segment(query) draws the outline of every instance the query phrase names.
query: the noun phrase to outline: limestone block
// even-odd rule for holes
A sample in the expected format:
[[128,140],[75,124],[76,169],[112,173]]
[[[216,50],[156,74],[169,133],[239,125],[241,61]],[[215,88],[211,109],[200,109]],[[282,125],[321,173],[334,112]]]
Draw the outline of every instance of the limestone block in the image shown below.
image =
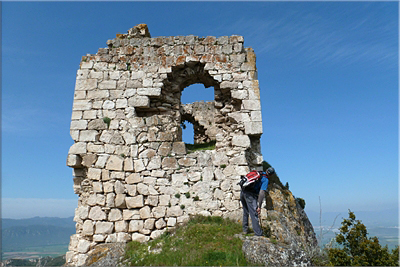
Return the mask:
[[174,137],[172,133],[168,132],[159,132],[157,138],[158,141],[166,142],[170,142],[174,140]]
[[108,235],[105,241],[105,243],[116,243],[117,241],[117,234],[115,233]]
[[116,89],[117,87],[117,81],[113,80],[104,80],[98,84],[98,88],[101,89]]
[[126,208],[125,197],[127,196],[124,194],[117,194],[115,197],[115,207],[123,209],[124,208]]
[[261,109],[261,105],[259,100],[243,100],[241,109],[244,110],[260,111]]
[[95,168],[88,168],[87,174],[87,178],[91,180],[100,180],[101,178],[101,169]]
[[122,171],[123,169],[123,158],[120,157],[115,155],[111,155],[107,162],[106,167],[106,169],[111,170]]
[[186,147],[184,142],[174,142],[172,146],[172,153],[173,153],[177,155],[182,155],[186,154]]
[[69,154],[67,158],[67,166],[72,167],[81,167],[82,158],[78,155],[73,154]]
[[104,206],[106,201],[106,197],[102,194],[95,194],[96,198],[96,204],[100,206]]
[[93,90],[97,88],[97,79],[77,79],[75,85],[75,91],[88,91]]
[[221,200],[224,199],[224,195],[223,191],[217,188],[214,192],[214,198],[217,199]]
[[88,257],[89,256],[85,253],[86,254],[78,254],[76,258],[77,258],[76,265],[77,266],[84,266],[86,261]]
[[166,213],[166,207],[164,206],[157,206],[152,209],[152,213],[153,215],[156,219],[164,217]]
[[188,167],[193,166],[196,164],[196,159],[192,158],[188,158],[184,157],[186,158],[182,158],[178,160],[178,164],[184,166]]
[[102,145],[97,145],[92,143],[88,143],[87,146],[87,152],[92,153],[104,153],[104,146]]
[[87,206],[78,206],[78,207],[75,211],[75,216],[76,216],[81,219],[86,219],[88,217],[89,213],[89,207]]
[[131,145],[131,157],[133,158],[137,158],[138,156],[138,145]]
[[[236,176],[245,175],[250,171],[249,167],[247,166],[236,166],[235,168],[236,172]],[[262,162],[261,160],[260,165]]]
[[238,84],[237,82],[223,81],[222,81],[220,85],[220,89],[230,89],[230,90],[238,88]]
[[219,166],[224,164],[227,165],[229,160],[226,154],[227,153],[220,151],[222,152],[214,152],[212,155],[212,159],[213,163],[215,166]]
[[93,154],[87,154],[82,156],[82,165],[86,167],[90,167],[95,163],[97,159],[97,155]]
[[177,219],[173,217],[169,217],[171,218],[168,218],[167,222],[167,226],[170,227],[174,227],[176,225]]
[[122,135],[123,138],[126,144],[128,145],[136,143],[136,136],[132,133],[128,132],[124,132]]
[[147,219],[151,217],[152,215],[151,216],[151,211],[149,206],[145,206],[139,210],[139,212],[141,219]]
[[154,156],[150,161],[148,165],[147,166],[147,170],[156,170],[161,168],[161,157],[159,156]]
[[166,206],[168,205],[171,198],[171,196],[169,195],[160,195],[159,198],[159,206]]
[[215,178],[214,177],[213,167],[204,167],[202,173],[203,181],[211,181]]
[[86,130],[88,125],[88,124],[87,120],[78,120],[76,121],[71,121],[71,124],[70,129],[73,130]]
[[159,193],[154,187],[155,186],[150,185],[148,187],[149,191],[149,195],[150,193],[151,197],[154,197],[160,194]]
[[181,206],[171,206],[173,207],[168,207],[167,210],[167,217],[176,217],[184,215],[183,214],[183,210],[179,207]]
[[95,227],[95,234],[111,234],[113,232],[114,228],[114,223],[110,222],[96,222]]
[[110,178],[109,171],[104,169],[102,169],[102,173],[101,175],[102,181],[106,181],[110,180]]
[[248,94],[247,90],[232,90],[231,93],[232,98],[235,99],[243,100],[248,98]]
[[131,220],[129,223],[129,232],[137,232],[143,229],[143,220]]
[[138,183],[140,184],[137,184],[137,192],[142,195],[149,195],[149,191],[148,186],[142,183]]
[[115,207],[115,194],[113,193],[108,193],[106,196],[106,207],[113,208],[111,207]]
[[105,193],[110,193],[114,192],[114,184],[110,182],[104,182],[103,185],[103,189]]
[[90,209],[89,215],[88,217],[92,220],[98,221],[103,220],[105,220],[107,216],[106,217],[106,213],[98,206],[95,206]]
[[114,185],[114,190],[116,194],[124,194],[125,192],[125,188],[124,184],[120,181],[116,181]]
[[125,201],[128,208],[140,208],[144,206],[144,200],[142,195],[137,195],[139,196],[130,197],[126,197]]
[[251,146],[250,139],[247,135],[235,135],[237,136],[233,136],[232,141],[232,145],[235,146],[246,148],[249,148]]
[[153,206],[157,206],[158,204],[158,196],[151,195],[153,196],[148,196],[145,201],[145,205]]
[[165,227],[166,225],[166,223],[163,218],[161,218],[155,222],[155,226],[157,229],[161,229]]
[[93,191],[93,192],[98,193],[102,193],[103,191],[103,189],[102,182],[94,182],[92,183]]
[[168,155],[169,155],[172,149],[171,143],[167,142],[163,142],[160,146],[157,152],[158,154],[158,155],[166,157]]
[[[138,88],[137,90],[137,94],[140,95],[144,96],[157,97],[161,96],[161,88]],[[152,83],[147,83],[149,84],[145,85],[146,80],[145,78],[143,85],[146,86],[152,86]]]
[[105,100],[103,103],[102,108],[106,110],[109,109],[114,109],[115,107],[115,103],[113,101],[109,100]]
[[239,209],[239,201],[237,200],[225,200],[223,203],[223,204],[226,208],[226,209],[230,211],[234,211],[238,209]]
[[71,130],[70,133],[71,138],[76,142],[78,141],[79,137],[79,132],[81,131],[77,130]]
[[95,164],[95,167],[100,168],[104,168],[106,164],[109,157],[109,155],[107,154],[99,154],[97,158],[97,160]]
[[102,120],[104,119],[97,119],[90,121],[88,124],[87,128],[90,130],[103,130],[107,129],[107,124]]
[[115,231],[118,232],[128,232],[128,222],[124,220],[120,220],[122,221],[116,221],[115,224]]
[[125,176],[125,173],[123,172],[116,171],[112,171],[110,174],[110,178],[116,180],[123,180]]
[[150,240],[150,237],[139,233],[133,233],[132,236],[132,241],[137,241],[141,243],[142,243],[146,242]]
[[184,184],[184,183],[188,182],[188,177],[187,173],[179,173],[175,174],[172,174],[172,185],[175,186],[183,186]]
[[111,209],[110,213],[108,215],[108,221],[114,221],[112,222],[122,220],[122,212],[118,209]]
[[126,220],[136,220],[140,219],[139,211],[137,210],[132,210],[124,209],[123,212],[123,219]]
[[223,169],[223,174],[227,177],[229,177],[237,175],[236,169],[235,166],[231,165],[228,165],[227,167]]
[[250,84],[248,92],[249,92],[249,99],[252,100],[260,100],[260,95],[259,84],[258,80],[253,80],[249,82],[251,83]]
[[135,80],[136,79],[140,79],[144,77],[145,77],[146,73],[143,71],[132,71],[131,75],[131,79]]
[[105,236],[100,234],[97,234],[93,235],[93,241],[99,243],[104,242],[105,240]]
[[[164,177],[165,173],[165,171],[161,170],[153,170],[151,174],[151,176],[160,178]],[[157,178],[156,181],[158,180]]]
[[128,105],[129,107],[142,108],[146,108],[150,106],[150,100],[148,96],[141,96],[137,95],[128,99]]
[[229,160],[229,164],[236,165],[246,165],[247,163],[247,161],[245,155],[239,155],[234,157]]
[[73,111],[77,111],[82,110],[80,111],[87,110],[91,110],[92,108],[92,102],[88,100],[74,100],[73,105]]
[[251,111],[251,120],[254,121],[260,121],[261,123],[262,119],[262,116],[261,111]]
[[231,181],[229,180],[224,180],[223,182],[222,180],[221,186],[221,190],[224,191],[229,191],[231,187]]
[[91,242],[84,239],[80,239],[82,240],[79,240],[77,250],[80,253],[87,253],[89,251],[90,245]]
[[131,235],[127,233],[123,233],[121,232],[116,234],[117,238],[116,242],[119,242],[126,243],[130,241],[131,241]]
[[146,169],[145,165],[142,159],[136,159],[138,160],[134,160],[134,168],[135,172],[140,172]]
[[86,154],[87,152],[87,148],[86,150],[87,144],[84,142],[78,142],[74,144],[70,147],[68,154]]
[[156,220],[152,218],[148,219],[147,218],[144,222],[144,228],[149,230],[153,230],[155,225],[155,222]]
[[143,181],[143,179],[140,175],[139,173],[134,173],[130,174],[126,179],[126,182],[129,184],[135,184]]
[[152,177],[144,177],[143,182],[144,184],[149,185],[155,185],[157,180],[156,178]]
[[245,125],[245,134],[250,135],[261,135],[263,132],[262,126],[262,122],[246,122]]
[[94,226],[93,221],[89,220],[85,220],[83,224],[82,235],[89,236],[93,235],[94,233]]
[[178,163],[176,159],[177,158],[171,157],[165,157],[162,161],[162,168],[166,170],[171,169],[178,169],[179,167]]
[[156,239],[160,237],[165,231],[166,230],[155,230],[151,232],[150,237],[152,239]]
[[128,184],[126,185],[125,186],[125,187],[129,196],[136,196],[137,194],[137,187],[136,185],[132,185]]

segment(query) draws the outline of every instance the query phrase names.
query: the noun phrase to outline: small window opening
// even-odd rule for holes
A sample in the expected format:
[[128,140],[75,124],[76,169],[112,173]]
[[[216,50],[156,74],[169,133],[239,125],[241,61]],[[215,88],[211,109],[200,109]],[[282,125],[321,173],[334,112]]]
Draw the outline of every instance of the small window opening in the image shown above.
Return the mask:
[[188,144],[200,144],[209,142],[215,139],[213,127],[214,127],[213,113],[214,109],[214,88],[212,87],[207,88],[202,84],[194,84],[187,87],[182,91],[181,98],[181,116],[182,138],[183,141]]

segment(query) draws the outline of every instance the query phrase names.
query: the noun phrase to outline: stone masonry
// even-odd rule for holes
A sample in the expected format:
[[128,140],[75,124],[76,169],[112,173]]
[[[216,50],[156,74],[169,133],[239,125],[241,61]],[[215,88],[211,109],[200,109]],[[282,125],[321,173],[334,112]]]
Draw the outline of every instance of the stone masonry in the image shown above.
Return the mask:
[[[263,160],[260,147],[260,137],[262,133],[261,107],[255,55],[252,49],[243,47],[244,40],[242,36],[202,37],[192,36],[158,37],[152,38],[145,24],[140,24],[108,41],[106,48],[100,48],[96,54],[83,56],[77,74],[70,131],[74,143],[68,152],[67,165],[73,168],[74,191],[79,197],[78,206],[75,212],[76,234],[72,236],[66,259],[68,265],[83,266],[89,253],[97,244],[124,242],[135,240],[142,242],[159,237],[165,230],[185,221],[193,214],[214,215],[241,219],[241,210],[239,200],[240,188],[237,184],[240,175],[244,175],[252,169],[260,169]],[[182,90],[195,83],[200,83],[214,92],[215,102],[196,103],[184,106],[180,101]],[[183,141],[181,124],[185,121],[193,122],[196,143],[215,141],[215,149],[188,153]]]

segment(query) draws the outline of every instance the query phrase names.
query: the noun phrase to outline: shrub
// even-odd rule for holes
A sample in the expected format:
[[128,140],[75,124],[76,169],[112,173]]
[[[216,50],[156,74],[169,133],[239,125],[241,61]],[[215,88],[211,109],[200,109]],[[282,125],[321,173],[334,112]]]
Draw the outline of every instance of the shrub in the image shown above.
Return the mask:
[[330,248],[328,251],[329,260],[331,265],[340,266],[352,266],[356,265],[367,266],[398,266],[399,262],[399,250],[398,246],[390,253],[387,246],[383,247],[380,245],[377,237],[373,237],[369,238],[367,230],[364,224],[362,224],[360,220],[356,220],[355,214],[349,210],[349,218],[343,220],[342,225],[339,229],[340,233],[336,235],[336,241],[340,247],[338,248]]

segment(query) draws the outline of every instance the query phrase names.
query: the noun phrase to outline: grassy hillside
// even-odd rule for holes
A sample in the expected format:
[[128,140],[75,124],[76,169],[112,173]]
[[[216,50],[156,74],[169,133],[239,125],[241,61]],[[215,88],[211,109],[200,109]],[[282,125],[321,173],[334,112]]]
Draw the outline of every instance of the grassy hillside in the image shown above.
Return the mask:
[[158,239],[153,240],[148,243],[144,244],[137,242],[130,242],[127,247],[126,255],[127,263],[134,266],[177,266],[243,266],[248,265],[242,251],[242,240],[233,236],[242,231],[241,225],[230,220],[219,217],[210,217],[196,216],[185,225],[177,228],[175,231],[165,233]]

